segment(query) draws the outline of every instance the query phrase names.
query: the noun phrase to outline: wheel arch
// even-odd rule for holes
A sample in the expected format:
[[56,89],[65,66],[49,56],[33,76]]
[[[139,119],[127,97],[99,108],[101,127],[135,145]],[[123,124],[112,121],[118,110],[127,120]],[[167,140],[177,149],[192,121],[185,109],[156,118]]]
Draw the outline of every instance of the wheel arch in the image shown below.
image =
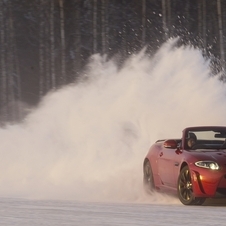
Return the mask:
[[143,162],[143,169],[144,171],[144,167],[147,162],[150,162],[150,160],[146,157]]
[[146,157],[143,162],[143,166],[149,161],[150,163],[150,160]]
[[187,162],[183,162],[181,165],[180,170],[180,173],[182,169],[186,166],[188,166]]

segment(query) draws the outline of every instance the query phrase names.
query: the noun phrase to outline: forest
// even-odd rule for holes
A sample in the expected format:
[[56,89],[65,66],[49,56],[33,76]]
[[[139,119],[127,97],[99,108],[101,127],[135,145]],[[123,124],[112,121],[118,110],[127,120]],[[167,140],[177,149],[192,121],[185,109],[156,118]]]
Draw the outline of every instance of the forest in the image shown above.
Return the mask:
[[[0,0],[0,123],[20,121],[24,116],[26,106],[35,106],[46,93],[76,81],[92,55],[98,53],[102,55],[106,54],[108,58],[115,57],[120,65],[131,55],[137,53],[145,46],[152,55],[167,39],[180,36],[180,44],[189,44],[201,49],[204,56],[211,59],[214,74],[225,68],[226,30],[226,0],[220,0],[94,0]],[[223,75],[222,80],[226,80]]]

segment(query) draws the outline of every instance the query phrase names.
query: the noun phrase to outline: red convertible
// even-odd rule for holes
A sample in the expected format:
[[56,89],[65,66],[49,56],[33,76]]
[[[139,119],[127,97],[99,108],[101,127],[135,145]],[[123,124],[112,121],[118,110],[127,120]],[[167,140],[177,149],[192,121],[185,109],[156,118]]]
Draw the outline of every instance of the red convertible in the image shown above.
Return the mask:
[[207,198],[226,197],[226,127],[220,126],[204,126],[200,127],[193,127],[185,128],[182,132],[182,139],[165,139],[156,141],[150,148],[148,153],[145,158],[143,164],[143,179],[145,190],[149,192],[155,191],[159,191],[176,194],[180,200],[184,205],[202,205]]

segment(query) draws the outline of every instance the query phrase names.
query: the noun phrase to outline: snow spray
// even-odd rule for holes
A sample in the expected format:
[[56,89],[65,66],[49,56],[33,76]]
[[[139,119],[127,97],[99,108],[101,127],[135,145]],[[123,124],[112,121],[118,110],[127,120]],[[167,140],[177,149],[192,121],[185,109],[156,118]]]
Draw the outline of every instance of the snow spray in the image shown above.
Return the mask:
[[219,79],[211,74],[210,62],[204,58],[200,50],[190,46],[177,46],[175,38],[166,42],[151,58],[144,50],[137,54],[132,56],[120,67],[112,60],[100,55],[93,55],[87,66],[86,74],[81,76],[80,81],[66,86],[59,90],[51,92],[45,96],[37,107],[21,123],[0,128],[0,197],[19,197],[43,199],[65,199],[85,201],[144,202],[146,200],[159,201],[157,195],[151,198],[144,195],[142,181],[142,166],[144,158],[151,144],[158,139],[169,138],[180,138],[183,130],[186,126],[207,125],[226,125],[225,119],[226,111],[226,87]]

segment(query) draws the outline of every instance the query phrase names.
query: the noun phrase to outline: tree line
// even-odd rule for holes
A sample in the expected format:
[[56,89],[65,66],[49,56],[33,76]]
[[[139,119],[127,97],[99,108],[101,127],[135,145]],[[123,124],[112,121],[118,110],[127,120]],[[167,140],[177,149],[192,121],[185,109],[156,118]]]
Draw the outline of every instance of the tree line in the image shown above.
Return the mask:
[[139,51],[146,45],[151,53],[156,51],[162,43],[171,37],[180,36],[181,43],[194,45],[202,49],[204,55],[211,58],[213,62],[213,69],[217,71],[225,68],[225,53],[226,45],[225,41],[226,13],[226,0],[189,0],[185,1],[177,0],[74,0],[67,1],[63,0],[0,0],[0,121],[17,121],[23,117],[23,111],[20,103],[31,105],[37,104],[42,96],[46,94],[49,90],[56,89],[75,80],[91,55],[96,53],[105,54],[109,57],[117,55],[119,63],[123,62],[128,56]]

